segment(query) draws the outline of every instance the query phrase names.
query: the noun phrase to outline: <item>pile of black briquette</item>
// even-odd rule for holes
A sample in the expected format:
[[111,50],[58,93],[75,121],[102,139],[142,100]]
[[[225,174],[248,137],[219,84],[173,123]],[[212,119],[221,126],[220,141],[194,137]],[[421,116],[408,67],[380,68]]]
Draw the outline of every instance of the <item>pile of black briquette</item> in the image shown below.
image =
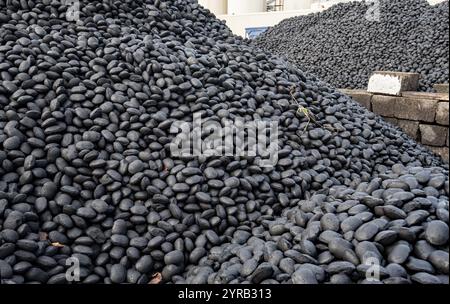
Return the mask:
[[279,55],[285,56],[299,67],[338,88],[358,89],[367,87],[369,76],[375,71],[391,71],[419,73],[421,77],[419,91],[433,91],[433,84],[449,83],[449,2],[445,1],[431,6],[426,0],[381,0],[379,1],[356,1],[337,4],[322,12],[286,19],[256,39],[255,44],[264,49]]
[[[225,24],[194,1],[180,0],[80,0],[78,15],[75,7],[51,0],[0,0],[0,279],[2,284],[27,283],[288,283],[387,283],[449,283],[448,165],[400,131],[330,86],[278,57],[264,52],[232,34]],[[246,120],[279,123],[278,162],[275,166],[260,167],[261,156],[174,157],[170,149],[175,135],[169,131],[176,121],[192,122],[193,113],[201,113],[207,122],[239,118]]]

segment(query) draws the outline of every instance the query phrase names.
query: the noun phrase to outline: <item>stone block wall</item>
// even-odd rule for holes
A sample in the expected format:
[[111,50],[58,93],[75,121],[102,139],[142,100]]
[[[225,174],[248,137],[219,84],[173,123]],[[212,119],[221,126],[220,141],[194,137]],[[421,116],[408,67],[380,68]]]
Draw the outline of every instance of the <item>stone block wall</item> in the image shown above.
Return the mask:
[[369,93],[363,90],[354,90],[342,89],[341,91],[348,95],[371,111],[384,117],[387,121],[400,127],[408,135],[420,143],[426,146],[434,152],[439,155],[448,163],[449,161],[449,94],[443,93],[403,92],[401,96],[394,96]]

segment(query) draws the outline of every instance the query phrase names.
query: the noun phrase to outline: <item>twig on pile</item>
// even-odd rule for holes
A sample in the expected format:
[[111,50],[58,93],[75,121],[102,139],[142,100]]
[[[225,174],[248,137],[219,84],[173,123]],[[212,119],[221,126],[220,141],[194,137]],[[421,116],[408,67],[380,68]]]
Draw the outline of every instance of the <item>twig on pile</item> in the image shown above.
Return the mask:
[[306,131],[308,127],[311,122],[319,126],[320,127],[327,129],[332,132],[336,132],[336,131],[333,127],[329,126],[325,126],[318,122],[313,113],[308,109],[302,106],[297,100],[294,95],[295,90],[295,86],[292,86],[290,93],[292,99],[294,103],[298,108],[296,112],[297,116],[303,114],[308,120],[308,121],[303,131],[304,132]]

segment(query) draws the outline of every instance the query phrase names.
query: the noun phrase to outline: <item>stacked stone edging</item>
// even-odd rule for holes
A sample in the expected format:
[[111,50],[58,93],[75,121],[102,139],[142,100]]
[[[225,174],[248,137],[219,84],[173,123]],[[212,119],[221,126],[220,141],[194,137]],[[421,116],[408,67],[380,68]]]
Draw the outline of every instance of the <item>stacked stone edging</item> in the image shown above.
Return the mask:
[[394,96],[370,93],[364,90],[357,90],[341,89],[341,91],[351,96],[356,101],[375,113],[380,115],[393,124],[399,126],[406,133],[414,139],[426,146],[434,152],[439,155],[447,162],[449,162],[449,95],[445,93],[403,92],[401,96]]

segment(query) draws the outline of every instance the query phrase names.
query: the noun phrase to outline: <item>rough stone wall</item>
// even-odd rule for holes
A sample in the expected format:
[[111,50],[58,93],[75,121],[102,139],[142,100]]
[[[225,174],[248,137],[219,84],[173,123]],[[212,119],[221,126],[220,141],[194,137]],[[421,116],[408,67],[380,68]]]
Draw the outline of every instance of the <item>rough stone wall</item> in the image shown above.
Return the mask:
[[447,162],[449,162],[449,95],[446,93],[403,92],[401,96],[393,96],[369,93],[363,90],[352,90],[342,89],[341,91],[353,97],[353,99],[375,113],[379,114],[391,123],[400,127],[407,134],[442,157]]

